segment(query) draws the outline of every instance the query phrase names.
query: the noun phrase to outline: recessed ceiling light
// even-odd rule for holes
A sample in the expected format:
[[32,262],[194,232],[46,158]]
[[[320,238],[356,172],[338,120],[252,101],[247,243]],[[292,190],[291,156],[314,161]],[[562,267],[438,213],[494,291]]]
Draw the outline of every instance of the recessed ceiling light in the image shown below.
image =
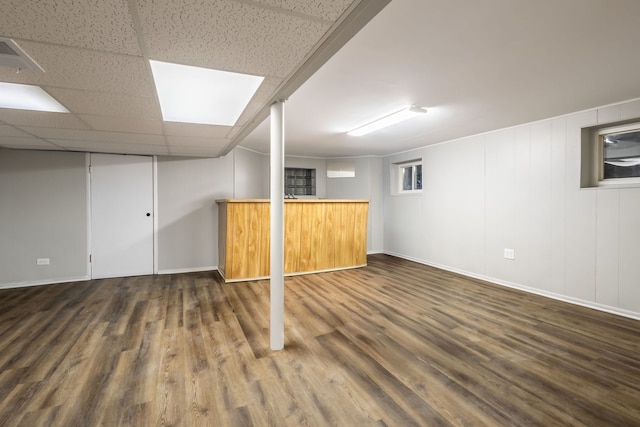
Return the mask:
[[53,112],[59,112],[70,113],[66,108],[41,88],[37,86],[29,85],[0,82],[0,108],[16,109],[40,111]]
[[410,106],[381,118],[377,119],[372,122],[357,128],[346,133],[349,135],[354,136],[362,136],[403,121],[427,112],[426,108],[415,106]]
[[262,82],[264,77],[169,63],[151,60],[150,62],[164,120],[180,122],[230,126],[234,125]]

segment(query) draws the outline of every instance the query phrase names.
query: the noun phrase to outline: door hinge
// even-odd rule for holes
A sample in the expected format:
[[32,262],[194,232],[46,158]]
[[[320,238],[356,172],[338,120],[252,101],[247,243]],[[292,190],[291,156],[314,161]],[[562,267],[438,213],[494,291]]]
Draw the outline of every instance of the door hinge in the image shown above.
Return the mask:
[[89,173],[93,172],[92,171],[92,165],[89,165]]
[[89,257],[89,261],[91,264],[92,260],[92,256],[90,253]]

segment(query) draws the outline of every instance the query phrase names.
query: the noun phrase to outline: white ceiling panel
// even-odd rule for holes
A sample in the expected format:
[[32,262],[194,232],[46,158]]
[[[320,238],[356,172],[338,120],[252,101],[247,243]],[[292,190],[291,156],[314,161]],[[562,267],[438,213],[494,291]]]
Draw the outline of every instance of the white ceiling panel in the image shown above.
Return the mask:
[[102,131],[115,131],[127,133],[137,133],[163,135],[162,122],[158,120],[149,120],[134,118],[110,116],[88,115],[80,115],[79,117],[91,127],[92,129]]
[[213,1],[205,0],[182,1],[166,0],[139,0],[138,5],[143,34],[146,41],[150,59],[165,61],[255,75],[285,78],[309,53],[316,44],[330,28],[330,23],[319,22],[236,1],[226,0]]
[[42,128],[26,127],[21,127],[20,129],[39,137],[45,139],[55,140],[56,139],[93,142],[114,142],[137,144],[151,144],[160,145],[164,144],[164,137],[161,135],[140,134],[132,133],[110,132],[82,130]]
[[0,120],[8,124],[19,126],[28,126],[54,128],[79,129],[89,129],[86,125],[73,114],[35,111],[0,109]]
[[286,0],[253,0],[257,3],[268,5],[305,15],[315,17],[329,21],[335,21],[344,13],[353,2],[350,0],[318,0],[312,1]]
[[32,136],[12,126],[6,125],[0,125],[0,137],[20,137],[27,138]]
[[0,136],[0,145],[9,148],[34,149],[34,148],[41,149],[54,149],[58,150],[62,148],[53,144],[38,138],[30,137],[22,137]]
[[130,144],[114,142],[106,142],[66,140],[53,139],[52,142],[71,151],[84,151],[91,152],[132,154],[151,155],[165,155],[169,154],[167,146],[161,145],[137,144]]
[[56,1],[52,0],[27,1],[23,0],[3,0],[0,16],[0,28],[2,33],[15,38],[44,41],[48,43],[80,47],[90,49],[134,55],[141,55],[133,26],[127,0]]
[[162,118],[160,109],[154,98],[129,96],[124,94],[114,93],[104,93],[81,90],[76,90],[52,88],[47,91],[72,112],[79,114],[85,114],[107,116],[133,118],[145,120],[153,120],[160,121]]
[[20,46],[44,69],[44,73],[27,70],[23,70],[19,73],[14,69],[0,67],[0,81],[87,90],[109,93],[151,97],[155,94],[152,78],[148,71],[146,61],[141,57],[127,56],[104,52],[32,42],[19,42]]

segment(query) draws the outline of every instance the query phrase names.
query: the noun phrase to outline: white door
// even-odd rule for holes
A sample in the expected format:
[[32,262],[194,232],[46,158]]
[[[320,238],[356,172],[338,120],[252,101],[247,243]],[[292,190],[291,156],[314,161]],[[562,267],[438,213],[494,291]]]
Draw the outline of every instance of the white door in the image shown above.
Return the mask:
[[91,266],[92,278],[118,277],[153,274],[153,166],[151,157],[122,155],[98,154],[91,154],[90,180],[91,200]]

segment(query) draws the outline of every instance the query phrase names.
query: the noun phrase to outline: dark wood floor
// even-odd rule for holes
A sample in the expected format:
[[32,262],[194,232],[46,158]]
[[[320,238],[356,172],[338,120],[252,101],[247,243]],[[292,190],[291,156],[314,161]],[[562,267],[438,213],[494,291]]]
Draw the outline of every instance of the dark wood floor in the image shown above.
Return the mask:
[[480,282],[389,256],[374,255],[366,268],[286,279],[285,351],[273,352],[268,347],[268,281],[222,284],[215,272],[100,280],[0,291],[0,426],[248,426],[252,425],[299,426],[430,426],[453,425],[520,426],[640,426],[640,322],[635,321]]

